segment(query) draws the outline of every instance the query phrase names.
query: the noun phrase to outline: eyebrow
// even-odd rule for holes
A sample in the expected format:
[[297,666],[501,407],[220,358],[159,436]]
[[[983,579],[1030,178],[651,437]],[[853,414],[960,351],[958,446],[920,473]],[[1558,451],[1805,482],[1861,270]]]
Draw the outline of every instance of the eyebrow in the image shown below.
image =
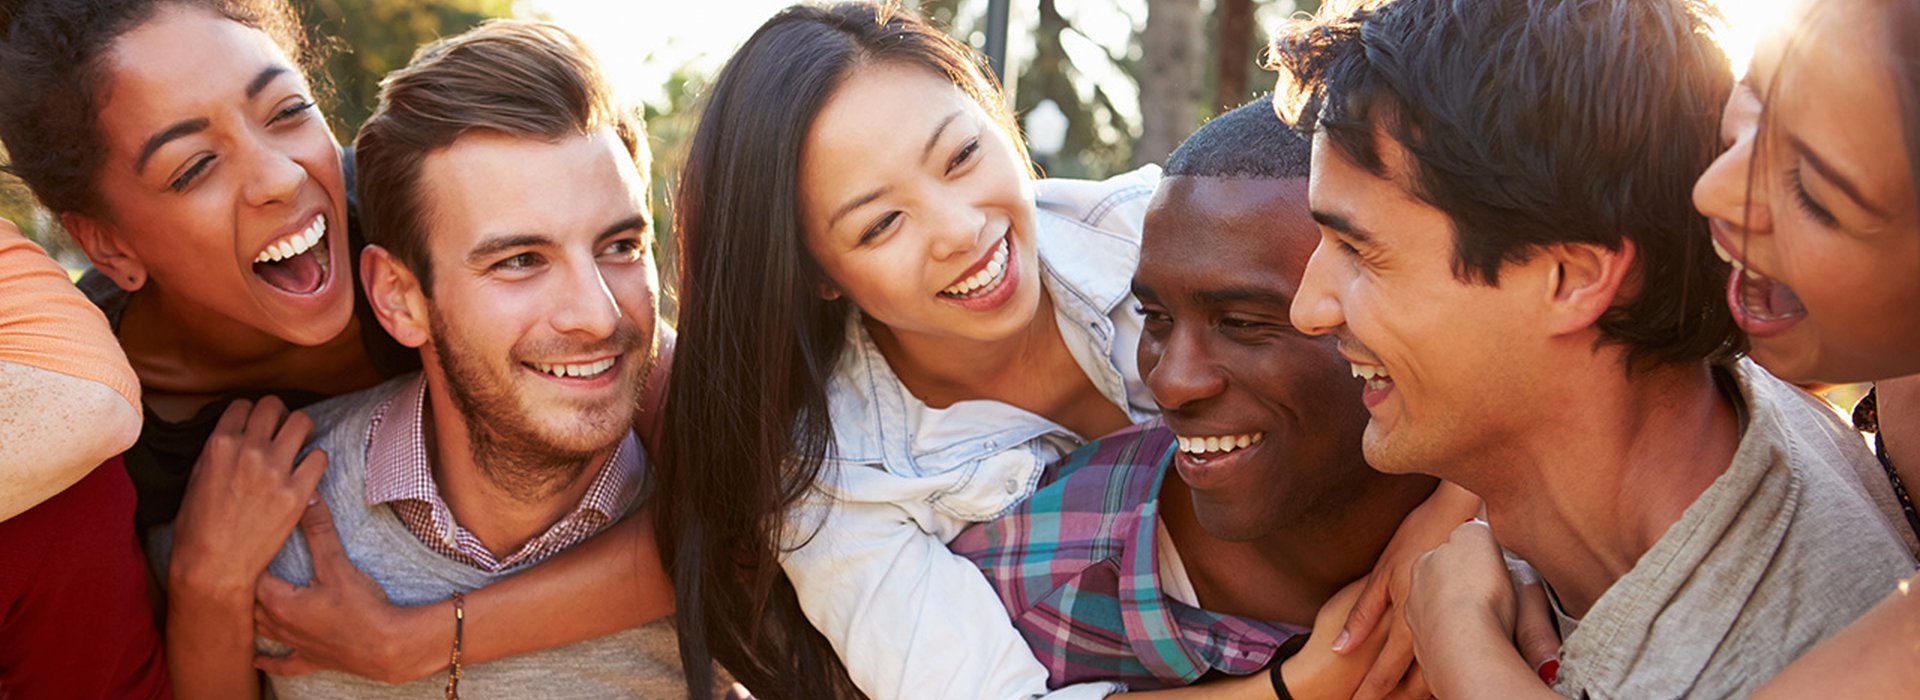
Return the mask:
[[1339,232],[1358,243],[1369,244],[1373,242],[1373,237],[1363,229],[1358,226],[1342,215],[1316,209],[1311,211],[1311,216],[1316,223]]
[[629,231],[644,233],[649,229],[648,224],[643,215],[636,214],[625,219],[619,221],[609,226],[596,237],[595,241],[601,241]]
[[274,80],[280,76],[290,72],[285,66],[269,66],[258,73],[248,84],[244,94],[248,100],[254,98]]
[[[838,221],[849,213],[878,199],[891,189],[883,186],[862,194],[848,201],[835,210],[828,220],[827,226],[830,230]],[[957,110],[941,120],[923,147],[921,158],[923,162],[931,153],[948,127],[963,114],[963,110]]]
[[[521,234],[498,237],[486,240],[470,250],[465,259],[471,265],[483,265],[492,257],[502,252],[517,248],[554,247],[560,244],[548,236],[536,234]],[[637,214],[611,224],[595,237],[596,243],[628,231],[646,232],[648,226],[645,217]]]
[[1787,134],[1786,138],[1790,145],[1797,151],[1807,164],[1825,180],[1831,183],[1863,210],[1879,218],[1886,218],[1886,214],[1867,199],[1853,183],[1840,175],[1838,171],[1820,157],[1804,142],[1793,134]]
[[1240,302],[1287,307],[1291,305],[1291,298],[1286,294],[1266,289],[1250,287],[1230,287],[1225,289],[1197,291],[1194,296],[1205,303],[1222,304]]
[[206,118],[192,118],[175,123],[149,138],[142,147],[136,160],[135,169],[136,174],[142,174],[151,159],[159,149],[171,141],[206,130],[210,125],[210,120]]
[[[147,140],[143,145],[136,160],[135,168],[136,174],[144,173],[145,168],[157,151],[173,140],[206,130],[210,125],[210,120],[203,118],[193,118],[176,123],[164,129]],[[246,98],[250,100],[254,98],[277,78],[290,72],[285,66],[269,66],[257,74],[247,85],[244,93]]]

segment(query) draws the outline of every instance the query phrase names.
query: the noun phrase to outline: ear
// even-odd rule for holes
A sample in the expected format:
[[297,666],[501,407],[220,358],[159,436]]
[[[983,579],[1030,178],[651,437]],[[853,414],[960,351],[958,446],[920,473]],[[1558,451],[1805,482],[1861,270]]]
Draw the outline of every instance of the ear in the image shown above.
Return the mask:
[[1631,240],[1622,239],[1620,248],[1616,250],[1595,244],[1558,244],[1547,247],[1544,252],[1545,270],[1549,277],[1546,289],[1551,293],[1549,309],[1549,330],[1556,334],[1581,332],[1591,328],[1606,311],[1617,304],[1637,257],[1637,250]]
[[843,292],[831,281],[823,280],[817,283],[817,293],[820,298],[829,301],[839,300],[843,295]]
[[408,347],[419,348],[430,339],[427,299],[419,279],[406,265],[390,252],[377,245],[368,245],[363,249],[360,260],[364,289],[372,309],[382,325],[395,340]]
[[132,292],[139,290],[147,282],[148,272],[144,263],[135,252],[122,241],[119,230],[110,223],[90,215],[69,212],[59,215],[62,225],[86,254],[93,266],[125,291]]

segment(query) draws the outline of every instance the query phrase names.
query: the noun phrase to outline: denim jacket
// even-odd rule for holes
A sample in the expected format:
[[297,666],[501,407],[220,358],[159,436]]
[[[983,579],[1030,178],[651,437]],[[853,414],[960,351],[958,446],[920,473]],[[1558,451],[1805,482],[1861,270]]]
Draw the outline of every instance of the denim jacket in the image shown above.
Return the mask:
[[[966,525],[1002,514],[1031,495],[1045,467],[1090,440],[1037,414],[998,401],[972,400],[934,409],[912,395],[893,372],[855,315],[847,324],[847,340],[826,391],[836,444],[815,493],[789,516],[789,539],[799,545],[782,561],[808,617],[835,646],[856,683],[874,700],[936,698],[978,699],[1100,697],[1122,689],[1115,684],[1086,684],[1047,694],[1046,675],[976,566],[945,548]],[[1077,363],[1100,392],[1136,423],[1158,414],[1137,368],[1136,351],[1142,325],[1130,293],[1146,206],[1161,175],[1157,165],[1102,181],[1047,180],[1036,183],[1037,249],[1043,287],[1050,293],[1056,322]]]

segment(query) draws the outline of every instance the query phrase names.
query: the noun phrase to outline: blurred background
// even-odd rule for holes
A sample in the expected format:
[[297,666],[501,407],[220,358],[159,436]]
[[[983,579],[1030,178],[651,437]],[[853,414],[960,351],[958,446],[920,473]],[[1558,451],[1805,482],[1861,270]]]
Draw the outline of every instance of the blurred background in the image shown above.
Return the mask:
[[[1035,159],[1049,175],[1096,179],[1164,158],[1176,144],[1207,118],[1272,89],[1272,75],[1258,67],[1268,30],[1293,13],[1317,9],[1317,0],[901,0],[953,35],[984,51],[988,48],[989,14],[1005,11],[1003,78],[1028,134]],[[740,43],[789,0],[293,0],[314,38],[332,47],[323,69],[321,103],[340,141],[347,144],[374,106],[380,77],[407,62],[415,48],[438,37],[458,33],[492,16],[540,17],[561,23],[592,44],[626,102],[644,110],[654,154],[653,181],[655,213],[664,224],[671,216],[670,192],[699,108],[705,84]],[[0,215],[15,222],[71,269],[85,266],[86,260],[16,180],[0,188]],[[659,229],[663,273],[672,269],[670,230]]]

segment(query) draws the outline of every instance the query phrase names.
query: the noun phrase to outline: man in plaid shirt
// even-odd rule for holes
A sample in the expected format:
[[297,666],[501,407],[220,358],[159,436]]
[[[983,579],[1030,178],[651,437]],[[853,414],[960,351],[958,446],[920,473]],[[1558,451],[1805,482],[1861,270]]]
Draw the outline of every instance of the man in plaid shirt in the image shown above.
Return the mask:
[[[1121,681],[1136,689],[1180,686],[1220,675],[1245,676],[1266,669],[1290,638],[1324,622],[1337,631],[1351,596],[1334,595],[1370,570],[1405,515],[1433,491],[1433,478],[1377,474],[1362,459],[1359,438],[1368,418],[1331,339],[1303,336],[1289,324],[1289,302],[1320,235],[1305,206],[1310,144],[1274,117],[1270,101],[1261,99],[1206,124],[1173,154],[1149,211],[1134,288],[1144,319],[1139,365],[1165,418],[1093,441],[1050,469],[1036,495],[1005,516],[965,531],[950,547],[979,563],[1056,686],[1095,680]],[[1320,636],[1284,668],[1287,685],[1297,693],[1355,686],[1372,653],[1333,656]]]

